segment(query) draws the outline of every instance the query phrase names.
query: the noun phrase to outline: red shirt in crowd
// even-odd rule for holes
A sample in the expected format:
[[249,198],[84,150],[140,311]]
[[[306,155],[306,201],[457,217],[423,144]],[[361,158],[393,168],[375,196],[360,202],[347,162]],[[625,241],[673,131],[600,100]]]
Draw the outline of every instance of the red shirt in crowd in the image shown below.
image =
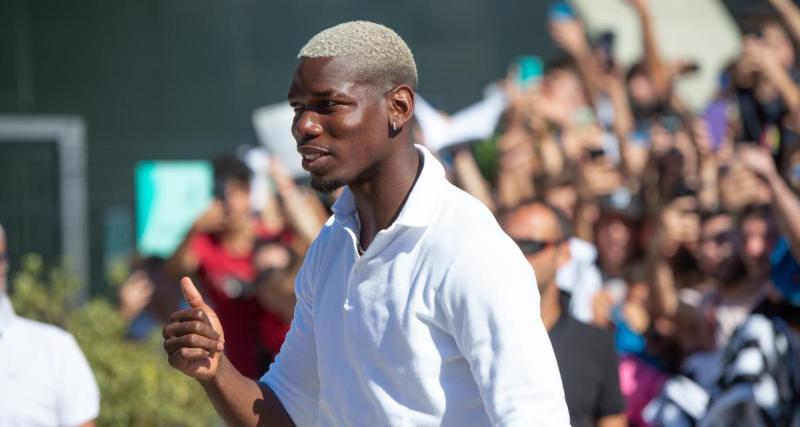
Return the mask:
[[[191,241],[191,247],[199,262],[197,275],[203,290],[220,319],[225,335],[225,353],[233,364],[242,374],[251,378],[259,378],[267,368],[266,362],[277,353],[285,333],[282,326],[270,320],[272,316],[263,309],[255,298],[253,284],[255,273],[252,263],[252,253],[242,256],[235,256],[229,253],[215,236],[210,234],[196,234]],[[266,239],[274,236],[262,226],[258,226],[256,232],[257,237]],[[262,342],[262,337],[267,337],[267,341]]]

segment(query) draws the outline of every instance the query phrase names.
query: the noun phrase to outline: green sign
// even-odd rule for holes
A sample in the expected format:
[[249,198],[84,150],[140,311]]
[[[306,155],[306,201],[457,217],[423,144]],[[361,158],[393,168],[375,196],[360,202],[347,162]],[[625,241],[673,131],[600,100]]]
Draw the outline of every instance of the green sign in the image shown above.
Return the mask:
[[180,243],[197,217],[203,213],[212,199],[213,177],[212,166],[207,161],[141,161],[136,166],[135,175],[137,238],[137,249],[142,256],[149,256],[153,255],[167,257],[171,255]]

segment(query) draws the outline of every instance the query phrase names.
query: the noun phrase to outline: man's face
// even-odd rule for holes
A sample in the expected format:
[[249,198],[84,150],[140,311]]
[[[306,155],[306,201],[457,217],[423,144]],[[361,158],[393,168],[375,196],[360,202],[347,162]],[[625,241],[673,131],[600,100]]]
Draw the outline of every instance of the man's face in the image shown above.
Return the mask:
[[705,274],[726,281],[730,276],[728,272],[734,264],[738,262],[737,246],[739,238],[733,218],[725,213],[711,217],[702,223],[698,258],[701,271]]
[[600,256],[607,264],[619,267],[624,265],[633,251],[634,238],[633,233],[633,228],[630,221],[619,215],[606,213],[602,214],[597,226],[595,239],[598,250]]
[[235,228],[240,224],[249,221],[251,212],[251,197],[249,185],[233,180],[227,180],[224,185],[224,196],[222,200],[223,206],[227,221],[229,226]]
[[575,73],[569,70],[561,69],[556,69],[546,74],[542,81],[542,94],[549,100],[560,104],[572,109],[585,104],[585,97],[583,92],[581,80]]
[[741,223],[741,231],[743,239],[743,257],[750,277],[757,278],[765,278],[769,273],[770,268],[769,259],[771,253],[777,241],[777,235],[771,220],[761,215],[751,215],[744,218]]
[[298,63],[289,92],[288,99],[295,112],[292,129],[299,151],[303,157],[302,167],[311,173],[313,187],[320,192],[330,192],[343,185],[357,184],[369,181],[375,173],[378,164],[389,156],[391,145],[388,136],[388,111],[386,97],[388,89],[366,80],[354,61],[346,57],[331,58],[302,58]]
[[504,222],[505,231],[514,241],[518,243],[526,258],[533,268],[537,279],[538,286],[541,292],[554,285],[556,272],[561,265],[568,261],[569,256],[567,243],[563,240],[557,218],[552,211],[541,205],[533,205],[521,209],[510,215]]

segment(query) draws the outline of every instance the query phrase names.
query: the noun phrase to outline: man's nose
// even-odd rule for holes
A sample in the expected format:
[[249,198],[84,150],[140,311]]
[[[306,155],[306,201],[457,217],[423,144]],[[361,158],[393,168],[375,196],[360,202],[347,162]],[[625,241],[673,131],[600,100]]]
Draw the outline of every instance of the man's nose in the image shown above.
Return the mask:
[[294,137],[298,142],[312,139],[322,134],[323,130],[319,120],[318,114],[310,110],[306,110],[301,112],[297,113],[292,131]]

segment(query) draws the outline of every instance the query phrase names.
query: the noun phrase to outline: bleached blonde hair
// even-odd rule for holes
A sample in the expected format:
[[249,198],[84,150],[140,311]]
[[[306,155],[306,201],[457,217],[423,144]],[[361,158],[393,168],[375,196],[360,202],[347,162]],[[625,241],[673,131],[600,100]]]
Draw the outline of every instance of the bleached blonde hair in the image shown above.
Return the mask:
[[406,84],[415,89],[418,82],[417,67],[411,50],[402,38],[395,32],[386,26],[367,21],[352,21],[333,26],[314,35],[299,52],[297,58],[340,57],[351,57],[357,60],[360,68],[365,72],[367,77],[378,81],[387,80],[393,84]]

